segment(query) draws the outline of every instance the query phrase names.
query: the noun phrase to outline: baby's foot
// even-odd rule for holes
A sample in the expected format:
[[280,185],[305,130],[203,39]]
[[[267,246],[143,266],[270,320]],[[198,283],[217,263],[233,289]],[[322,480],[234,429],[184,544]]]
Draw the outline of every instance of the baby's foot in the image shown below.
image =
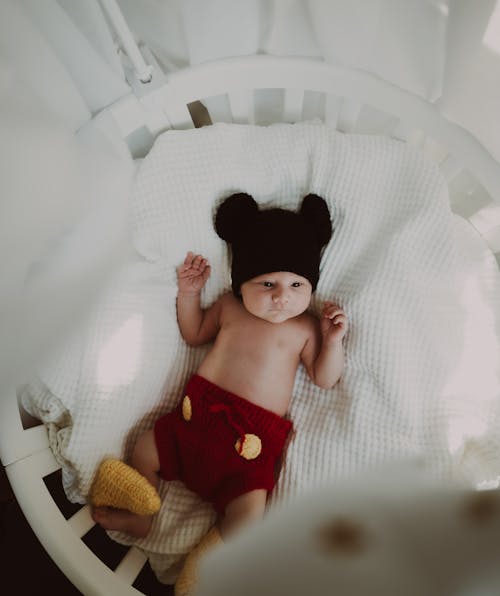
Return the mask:
[[124,532],[136,538],[143,538],[147,536],[151,527],[152,521],[151,516],[143,516],[121,509],[116,509],[109,507],[94,507],[92,510],[92,517],[94,521],[100,525],[106,530],[114,530]]

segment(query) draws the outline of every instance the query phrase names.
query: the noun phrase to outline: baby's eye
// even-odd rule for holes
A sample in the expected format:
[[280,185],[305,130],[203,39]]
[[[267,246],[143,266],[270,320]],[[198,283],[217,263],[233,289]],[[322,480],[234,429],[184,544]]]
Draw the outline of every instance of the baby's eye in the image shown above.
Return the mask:
[[294,282],[290,285],[292,285],[292,287],[297,288],[302,286],[302,283],[300,282]]
[[269,288],[273,286],[272,282],[266,281],[264,281],[263,284],[265,287]]

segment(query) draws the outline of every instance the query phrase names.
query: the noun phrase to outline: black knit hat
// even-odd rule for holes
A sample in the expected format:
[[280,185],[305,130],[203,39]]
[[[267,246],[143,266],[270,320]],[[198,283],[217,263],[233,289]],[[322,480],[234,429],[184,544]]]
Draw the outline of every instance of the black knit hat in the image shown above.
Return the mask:
[[309,280],[314,292],[319,278],[319,267],[322,248],[327,244],[332,234],[332,227],[329,210],[325,200],[311,193],[305,197],[298,212],[277,208],[260,210],[255,200],[250,195],[243,193],[236,193],[224,200],[217,210],[215,221],[215,227],[217,234],[232,246],[232,287],[234,295],[239,295],[241,284],[253,278],[266,273],[282,271],[292,272]]

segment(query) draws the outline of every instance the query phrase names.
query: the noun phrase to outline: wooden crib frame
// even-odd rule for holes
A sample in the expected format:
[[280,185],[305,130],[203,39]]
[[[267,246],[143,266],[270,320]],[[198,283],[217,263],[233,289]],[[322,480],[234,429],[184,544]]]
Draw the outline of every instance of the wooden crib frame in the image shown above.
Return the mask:
[[[96,116],[95,122],[121,150],[128,151],[137,130],[147,131],[151,143],[163,130],[195,127],[192,115],[195,103],[214,96],[225,96],[227,106],[222,119],[239,123],[255,123],[255,90],[280,90],[283,107],[280,122],[302,121],[305,92],[315,92],[324,98],[324,122],[344,132],[384,134],[421,147],[437,162],[449,185],[452,210],[467,219],[482,236],[500,264],[500,166],[472,135],[444,118],[435,106],[367,73],[330,66],[315,60],[261,56],[226,59],[193,67],[165,76],[156,64],[152,55],[148,54],[149,61],[155,65],[152,80],[144,84],[129,73],[133,92]],[[75,586],[86,595],[123,596],[143,593],[131,586],[147,559],[139,549],[132,546],[113,572],[81,540],[93,525],[87,505],[66,520],[42,479],[60,467],[50,449],[44,425],[24,428],[15,386],[0,401],[0,455],[11,485],[31,527],[56,564]],[[220,113],[211,119],[221,119]]]

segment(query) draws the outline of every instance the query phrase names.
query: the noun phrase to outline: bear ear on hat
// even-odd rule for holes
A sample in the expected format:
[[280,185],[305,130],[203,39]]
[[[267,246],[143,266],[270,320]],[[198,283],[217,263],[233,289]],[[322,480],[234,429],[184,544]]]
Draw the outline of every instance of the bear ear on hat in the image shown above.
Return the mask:
[[306,219],[315,231],[320,246],[326,245],[332,236],[332,226],[329,209],[325,200],[317,195],[313,194],[309,194],[304,197],[299,211],[300,215]]
[[218,235],[224,240],[230,243],[239,236],[241,231],[248,226],[249,222],[258,214],[259,209],[257,204],[253,197],[245,193],[236,193],[225,199],[218,208],[215,217],[215,229]]

